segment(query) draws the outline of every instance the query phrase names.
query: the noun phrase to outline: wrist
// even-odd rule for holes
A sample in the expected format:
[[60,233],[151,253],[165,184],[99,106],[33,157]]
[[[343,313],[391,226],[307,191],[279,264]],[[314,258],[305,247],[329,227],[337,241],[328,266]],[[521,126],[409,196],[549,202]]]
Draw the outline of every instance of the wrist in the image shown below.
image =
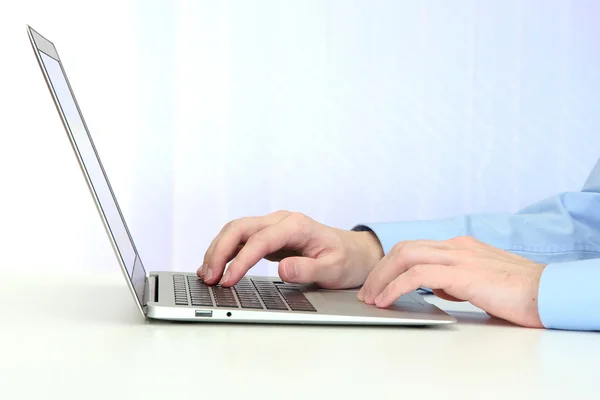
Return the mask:
[[353,232],[361,252],[364,256],[366,265],[369,270],[373,269],[377,264],[384,256],[384,251],[382,246],[378,238],[375,233],[369,230]]

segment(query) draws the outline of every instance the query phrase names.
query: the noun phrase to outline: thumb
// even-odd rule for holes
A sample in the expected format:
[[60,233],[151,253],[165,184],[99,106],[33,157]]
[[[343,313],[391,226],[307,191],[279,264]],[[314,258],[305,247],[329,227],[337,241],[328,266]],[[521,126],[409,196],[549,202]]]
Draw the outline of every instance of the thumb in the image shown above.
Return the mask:
[[337,273],[338,268],[332,268],[332,263],[328,261],[327,257],[317,259],[306,257],[289,257],[282,260],[279,264],[278,273],[282,280],[291,283],[304,283],[325,282],[334,280],[339,277],[332,276]]

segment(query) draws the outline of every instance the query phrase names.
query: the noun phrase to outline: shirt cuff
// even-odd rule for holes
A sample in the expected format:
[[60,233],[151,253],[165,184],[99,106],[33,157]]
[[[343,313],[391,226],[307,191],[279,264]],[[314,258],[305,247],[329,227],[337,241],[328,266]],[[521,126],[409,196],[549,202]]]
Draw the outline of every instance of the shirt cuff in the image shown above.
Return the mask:
[[550,264],[545,267],[541,277],[538,295],[538,310],[542,324],[547,328],[571,330],[600,330],[600,291],[597,286],[600,281],[600,258]]

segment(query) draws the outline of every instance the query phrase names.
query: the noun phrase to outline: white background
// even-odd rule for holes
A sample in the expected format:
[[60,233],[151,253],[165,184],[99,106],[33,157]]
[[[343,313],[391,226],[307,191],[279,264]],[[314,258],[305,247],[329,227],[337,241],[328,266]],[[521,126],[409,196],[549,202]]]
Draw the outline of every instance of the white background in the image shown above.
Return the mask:
[[[437,218],[470,212],[510,212],[560,191],[579,190],[600,153],[600,60],[597,47],[599,6],[595,2],[567,1],[526,2],[514,1],[353,1],[152,1],[56,2],[28,1],[3,3],[0,15],[0,252],[0,268],[110,269],[118,267],[33,54],[24,26],[28,24],[55,43],[147,269],[195,270],[212,238],[226,221],[246,215],[260,215],[280,209],[298,210],[328,224],[348,228],[360,222]],[[253,273],[274,273],[262,263]]]

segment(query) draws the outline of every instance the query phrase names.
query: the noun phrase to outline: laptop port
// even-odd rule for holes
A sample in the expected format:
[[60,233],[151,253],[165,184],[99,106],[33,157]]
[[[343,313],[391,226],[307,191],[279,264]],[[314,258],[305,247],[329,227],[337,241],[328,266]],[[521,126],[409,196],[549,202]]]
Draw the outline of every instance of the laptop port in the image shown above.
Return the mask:
[[198,317],[212,317],[212,311],[210,310],[195,310],[195,316]]

